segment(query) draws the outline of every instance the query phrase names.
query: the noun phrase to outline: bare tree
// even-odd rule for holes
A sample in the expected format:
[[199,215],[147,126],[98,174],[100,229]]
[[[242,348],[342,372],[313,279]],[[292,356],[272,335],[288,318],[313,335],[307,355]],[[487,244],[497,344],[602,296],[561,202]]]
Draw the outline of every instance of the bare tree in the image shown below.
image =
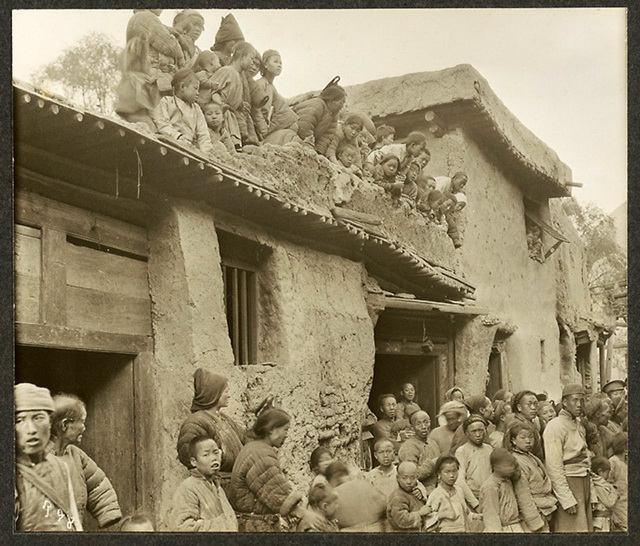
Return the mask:
[[30,77],[35,85],[52,91],[56,91],[61,88],[63,95],[82,104],[86,109],[96,109],[102,112],[111,111],[115,97],[114,90],[119,78],[119,60],[121,49],[112,43],[107,35],[103,33],[93,32],[82,37],[75,45],[68,48],[54,61],[43,66]]

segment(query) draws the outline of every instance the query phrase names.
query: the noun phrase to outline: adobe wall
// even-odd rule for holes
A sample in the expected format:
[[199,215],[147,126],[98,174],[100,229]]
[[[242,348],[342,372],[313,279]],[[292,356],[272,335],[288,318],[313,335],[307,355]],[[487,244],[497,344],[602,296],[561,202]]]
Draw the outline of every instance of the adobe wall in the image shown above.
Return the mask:
[[[556,315],[555,267],[552,259],[542,264],[529,258],[525,232],[523,191],[501,171],[494,160],[488,157],[461,128],[428,142],[432,159],[426,170],[431,175],[450,175],[459,170],[464,170],[470,179],[466,189],[468,204],[465,210],[465,225],[464,242],[460,252],[460,259],[465,275],[476,287],[477,304],[490,310],[491,316],[477,318],[458,331],[456,343],[456,383],[471,394],[483,392],[487,374],[487,365],[493,337],[491,330],[499,323],[515,326],[515,332],[507,338],[505,346],[507,366],[505,378],[510,389],[517,390],[527,387],[540,392],[544,390],[555,396],[559,379],[559,334]],[[544,340],[544,360],[541,353],[541,340]]]
[[153,393],[148,401],[161,419],[149,424],[156,436],[153,460],[156,470],[156,482],[153,487],[158,523],[164,525],[174,489],[188,473],[177,460],[175,446],[179,425],[188,414],[192,395],[192,373],[200,365],[228,377],[231,400],[226,412],[242,424],[252,425],[254,417],[249,410],[270,392],[276,396],[276,404],[291,413],[293,420],[288,439],[280,453],[281,465],[301,491],[306,491],[310,477],[307,462],[308,454],[321,442],[354,460],[357,452],[362,406],[367,400],[372,379],[375,350],[372,321],[367,308],[365,284],[367,280],[362,264],[278,240],[252,226],[226,217],[226,227],[233,224],[240,235],[251,234],[254,240],[273,249],[259,273],[261,315],[268,318],[259,334],[259,365],[235,366],[225,318],[219,248],[215,228],[216,214],[207,206],[184,200],[160,200],[155,207],[156,214],[149,228],[150,253],[149,272],[154,336]]

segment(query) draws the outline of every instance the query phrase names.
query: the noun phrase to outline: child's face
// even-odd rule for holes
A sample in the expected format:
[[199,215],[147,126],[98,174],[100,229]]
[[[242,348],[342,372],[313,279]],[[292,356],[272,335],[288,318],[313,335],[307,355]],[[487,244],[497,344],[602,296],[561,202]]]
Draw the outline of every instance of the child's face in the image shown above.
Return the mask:
[[247,72],[251,71],[254,65],[256,56],[255,52],[251,53],[251,52],[241,57],[240,65],[241,71],[247,71]]
[[326,469],[332,461],[332,457],[329,453],[325,453],[320,456],[316,469],[319,474],[324,474],[324,473]]
[[393,445],[390,442],[381,444],[374,453],[374,456],[382,468],[387,468],[393,463],[395,456]]
[[493,467],[494,472],[499,476],[503,478],[510,478],[514,474],[516,470],[516,466],[515,461],[509,460],[504,460],[506,461],[501,461],[495,464]]
[[210,74],[212,74],[216,72],[221,66],[220,60],[218,56],[219,55],[214,54],[213,56],[209,57],[209,58],[206,63],[204,69]]
[[282,61],[280,55],[273,55],[268,58],[264,66],[265,75],[268,74],[275,77],[280,75],[282,71]]
[[383,146],[391,144],[394,142],[394,134],[390,134],[386,136],[381,140],[381,145]]
[[397,481],[401,489],[407,492],[411,492],[416,487],[417,483],[417,476],[418,478],[417,470],[413,469],[409,470],[406,469],[398,470]]
[[608,480],[610,472],[610,469],[606,469],[602,468],[598,470],[597,474],[603,478],[604,480]]
[[442,465],[439,472],[438,476],[441,482],[449,486],[453,486],[456,482],[458,478],[458,466],[454,462],[450,462]]
[[373,176],[374,174],[374,167],[372,163],[365,163],[363,167],[363,174],[366,176]]
[[207,440],[200,442],[196,447],[195,457],[191,457],[191,464],[204,476],[209,478],[215,474],[220,469],[221,461],[221,451],[216,442],[212,439],[207,439]]
[[475,445],[478,446],[482,445],[484,439],[485,433],[485,425],[481,422],[474,422],[469,425],[467,429],[466,434],[470,442]]
[[397,172],[398,168],[398,162],[394,160],[390,160],[383,164],[383,171],[385,178],[391,178],[395,176]]
[[335,494],[330,500],[320,503],[320,509],[326,518],[330,520],[334,518],[338,508],[338,498]]
[[452,180],[452,186],[454,190],[456,193],[461,191],[465,187],[467,182],[467,178],[466,175],[461,175],[454,177]]
[[423,150],[419,155],[417,159],[420,164],[421,168],[423,169],[426,167],[430,160],[430,154],[425,150]]
[[214,104],[205,107],[204,111],[204,115],[208,126],[214,129],[220,129],[223,119],[222,107],[218,105]]
[[544,405],[539,411],[539,416],[547,422],[556,417],[556,414],[554,410],[551,405],[547,404]]
[[260,70],[261,60],[259,56],[257,56],[253,58],[253,60],[251,66],[247,71],[250,78],[252,78],[256,76]]
[[533,446],[534,442],[534,437],[532,432],[528,430],[520,430],[516,436],[511,440],[514,446],[521,451],[526,452],[530,452]]
[[419,174],[420,170],[419,166],[415,164],[413,164],[409,166],[406,177],[406,181],[409,182],[415,182],[415,181]]
[[347,140],[351,140],[355,139],[358,134],[362,131],[362,126],[355,123],[345,124],[343,127],[343,131],[345,136]]
[[190,28],[187,33],[187,34],[194,42],[198,40],[204,30],[204,20],[198,17],[190,17],[189,20],[190,24]]
[[356,152],[351,149],[345,149],[340,155],[339,159],[342,164],[347,168],[351,167],[354,163],[356,159]]
[[192,78],[188,80],[180,83],[177,94],[177,96],[189,104],[193,104],[197,100],[199,92],[199,82],[196,78]]
[[412,402],[415,397],[415,389],[413,385],[409,383],[403,386],[402,393],[403,397],[407,400]]
[[418,157],[423,150],[424,150],[425,144],[423,143],[414,143],[407,146],[407,151],[410,156],[414,157]]

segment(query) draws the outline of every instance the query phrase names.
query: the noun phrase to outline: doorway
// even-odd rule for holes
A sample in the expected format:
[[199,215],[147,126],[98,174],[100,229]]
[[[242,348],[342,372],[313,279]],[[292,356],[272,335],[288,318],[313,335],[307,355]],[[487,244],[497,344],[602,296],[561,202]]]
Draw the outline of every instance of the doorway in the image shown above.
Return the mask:
[[[31,382],[49,389],[52,395],[61,392],[74,394],[82,399],[87,407],[86,431],[83,435],[81,447],[105,473],[115,489],[123,515],[132,514],[136,509],[136,467],[134,411],[134,357],[130,355],[21,346],[16,346],[15,382]],[[85,523],[85,530],[97,530],[96,522],[88,514]]]
[[373,382],[368,404],[371,409],[379,416],[378,397],[383,394],[390,393],[398,396],[404,383],[412,383],[415,387],[417,404],[430,415],[433,428],[435,421],[439,397],[438,370],[438,355],[411,355],[377,354],[375,360]]

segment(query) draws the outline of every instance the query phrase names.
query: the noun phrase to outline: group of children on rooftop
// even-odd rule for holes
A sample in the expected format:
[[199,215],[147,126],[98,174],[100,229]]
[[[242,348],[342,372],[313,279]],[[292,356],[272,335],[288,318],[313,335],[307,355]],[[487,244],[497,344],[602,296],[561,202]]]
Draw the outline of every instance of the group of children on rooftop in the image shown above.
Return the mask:
[[212,49],[202,51],[195,44],[204,29],[204,18],[196,10],[183,10],[176,15],[171,28],[162,24],[158,16],[162,10],[135,10],[127,28],[127,43],[124,51],[122,77],[116,89],[118,98],[115,110],[121,117],[205,154],[234,154],[264,144],[281,145],[307,145],[349,173],[381,188],[398,203],[420,212],[425,219],[446,229],[456,248],[463,244],[454,213],[465,207],[467,175],[461,171],[450,177],[432,177],[423,172],[430,159],[425,134],[412,131],[401,144],[394,142],[395,129],[387,125],[375,126],[368,116],[353,111],[340,120],[347,94],[336,76],[318,95],[310,94],[291,106],[275,89],[274,80],[282,73],[282,58],[276,50],[267,50],[262,55],[247,41],[232,14],[223,18]]

